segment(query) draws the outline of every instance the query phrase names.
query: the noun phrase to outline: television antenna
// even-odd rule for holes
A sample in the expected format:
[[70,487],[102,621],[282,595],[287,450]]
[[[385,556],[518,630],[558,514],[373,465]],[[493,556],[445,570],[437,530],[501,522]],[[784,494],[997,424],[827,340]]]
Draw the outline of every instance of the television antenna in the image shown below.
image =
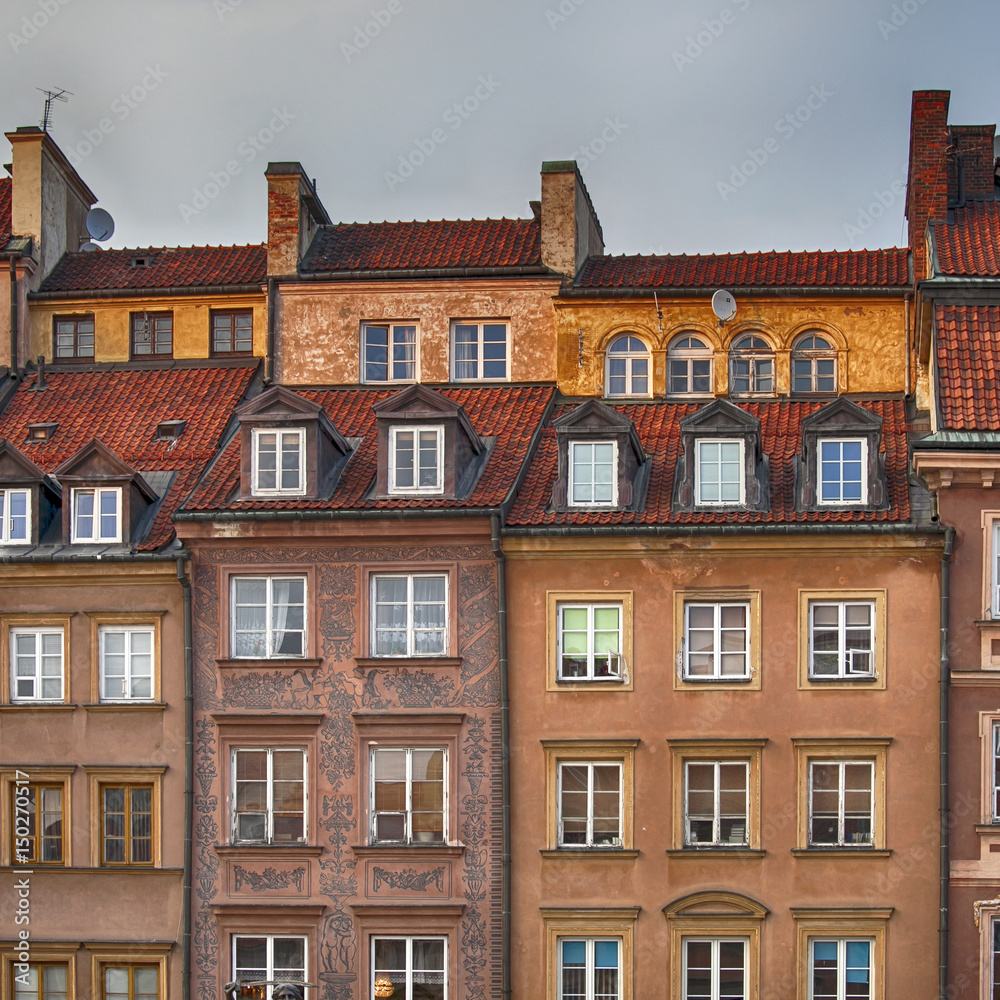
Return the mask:
[[43,118],[40,124],[43,131],[48,133],[51,122],[51,107],[54,101],[59,101],[64,103],[68,102],[68,97],[74,95],[66,89],[60,89],[55,91],[36,88],[46,96]]
[[730,292],[723,289],[719,289],[713,294],[711,302],[712,309],[719,321],[719,326],[723,325],[730,320],[736,315],[737,309],[736,301]]

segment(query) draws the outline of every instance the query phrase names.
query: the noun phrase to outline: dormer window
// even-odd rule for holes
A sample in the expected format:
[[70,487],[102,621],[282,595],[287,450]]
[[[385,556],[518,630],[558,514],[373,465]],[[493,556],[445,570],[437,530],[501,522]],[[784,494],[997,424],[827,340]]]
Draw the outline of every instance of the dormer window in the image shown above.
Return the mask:
[[819,480],[817,501],[821,504],[864,504],[867,500],[867,441],[863,439],[820,439],[818,443]]
[[58,422],[47,422],[43,423],[29,424],[27,430],[27,436],[26,440],[31,443],[40,443],[50,440],[59,426]]
[[0,489],[0,544],[28,544],[31,538],[30,509],[30,492],[25,489]]
[[72,543],[117,543],[121,541],[121,488],[72,489]]
[[698,439],[696,443],[695,460],[696,506],[724,505],[741,505],[745,504],[744,445],[743,440]]
[[569,441],[569,505],[585,507],[602,506],[617,506],[617,443],[613,441]]
[[178,419],[180,420],[168,420],[159,422],[157,426],[156,436],[156,440],[161,441],[175,442],[180,438],[186,426],[186,420]]
[[443,494],[443,470],[444,426],[407,426],[389,428],[389,450],[390,454],[389,481],[389,494],[412,494],[416,493]]
[[254,428],[253,433],[253,496],[284,495],[301,495],[305,494],[304,457],[305,433],[303,429],[271,430]]

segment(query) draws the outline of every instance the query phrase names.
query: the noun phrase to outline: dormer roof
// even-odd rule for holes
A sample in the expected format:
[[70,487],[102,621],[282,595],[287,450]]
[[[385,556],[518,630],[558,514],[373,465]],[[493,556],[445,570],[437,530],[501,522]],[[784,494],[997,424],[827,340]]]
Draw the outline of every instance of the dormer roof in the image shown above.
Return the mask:
[[122,460],[99,440],[95,438],[55,469],[54,474],[61,483],[96,483],[104,481],[131,481],[150,504],[159,499],[157,494],[135,468]]

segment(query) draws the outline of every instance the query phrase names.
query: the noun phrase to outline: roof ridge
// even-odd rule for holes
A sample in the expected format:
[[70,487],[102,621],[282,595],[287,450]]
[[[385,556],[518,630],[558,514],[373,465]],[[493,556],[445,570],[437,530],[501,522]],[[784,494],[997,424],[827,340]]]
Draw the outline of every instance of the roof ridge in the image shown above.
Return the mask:
[[363,222],[346,222],[330,223],[319,228],[334,229],[345,227],[366,226],[401,225],[428,225],[465,223],[474,224],[481,224],[485,222],[502,222],[535,224],[538,220],[518,217],[509,218],[505,216],[497,218],[488,217],[484,218],[454,219],[439,219],[387,220]]

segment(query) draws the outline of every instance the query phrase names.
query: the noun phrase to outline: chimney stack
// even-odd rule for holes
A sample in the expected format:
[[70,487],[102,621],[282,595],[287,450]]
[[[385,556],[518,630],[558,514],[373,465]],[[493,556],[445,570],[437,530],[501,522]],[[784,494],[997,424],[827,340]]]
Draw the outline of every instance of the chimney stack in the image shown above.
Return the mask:
[[600,255],[604,252],[603,235],[599,221],[575,160],[543,162],[541,172],[541,198],[540,215],[542,264],[572,280],[588,256]]
[[995,125],[958,125],[950,127],[950,153],[956,161],[957,182],[954,189],[949,191],[949,202],[956,203],[969,199],[977,200],[994,198],[994,147]]
[[948,168],[947,164],[948,132],[947,123],[950,91],[915,91],[912,98],[910,143],[906,205],[906,215],[908,222],[908,240],[913,256],[915,282],[925,278],[928,273],[927,248],[927,227],[929,222],[946,219],[948,200]]
[[316,193],[315,188],[299,162],[273,162],[268,164],[265,174],[268,186],[268,222],[267,273],[269,277],[294,275],[319,225],[330,225],[330,220]]

